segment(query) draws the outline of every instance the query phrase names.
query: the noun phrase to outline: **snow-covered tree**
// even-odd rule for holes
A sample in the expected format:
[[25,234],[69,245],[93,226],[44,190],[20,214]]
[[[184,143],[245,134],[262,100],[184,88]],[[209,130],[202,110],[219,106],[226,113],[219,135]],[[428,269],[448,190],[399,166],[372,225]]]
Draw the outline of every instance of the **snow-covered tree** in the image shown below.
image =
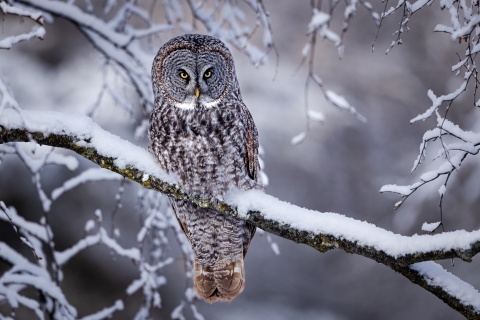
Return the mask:
[[[355,220],[346,212],[330,213],[304,209],[259,191],[232,193],[226,202],[189,195],[177,186],[175,178],[163,172],[150,154],[142,147],[153,102],[150,75],[152,59],[160,45],[174,35],[182,33],[208,33],[221,39],[261,71],[272,65],[274,80],[282,66],[282,51],[278,43],[274,16],[270,15],[279,4],[255,0],[234,1],[120,0],[10,0],[0,2],[3,32],[0,43],[0,62],[18,72],[18,78],[0,76],[0,175],[13,176],[0,185],[0,319],[30,317],[58,319],[102,319],[123,314],[127,317],[145,319],[153,317],[165,299],[174,300],[176,306],[167,311],[173,319],[204,318],[199,311],[199,299],[191,287],[191,250],[164,195],[189,201],[250,222],[268,233],[263,233],[274,254],[280,251],[269,233],[310,246],[322,252],[338,249],[365,257],[388,267],[439,298],[454,310],[471,319],[480,319],[480,293],[470,284],[458,278],[434,260],[471,262],[480,249],[479,225],[471,225],[472,231],[452,230],[445,221],[444,199],[448,199],[451,184],[461,172],[461,165],[480,151],[480,135],[475,130],[474,114],[456,110],[480,108],[479,85],[476,57],[480,49],[480,7],[477,1],[430,0],[400,1],[393,6],[385,0],[379,5],[359,0],[314,1],[295,4],[305,8],[309,18],[303,21],[303,46],[298,48],[297,74],[288,83],[302,81],[304,112],[294,106],[281,106],[295,109],[296,118],[305,120],[305,129],[287,139],[290,153],[307,143],[315,143],[316,123],[334,122],[328,108],[319,112],[317,105],[324,104],[350,113],[357,122],[374,128],[368,121],[372,114],[366,106],[359,111],[358,102],[342,95],[341,82],[321,81],[329,77],[317,66],[331,43],[341,59],[354,47],[355,39],[349,39],[356,18],[369,24],[372,51],[380,46],[376,39],[393,30],[393,41],[386,47],[387,59],[393,63],[409,28],[422,13],[436,10],[428,21],[438,20],[433,30],[439,34],[428,35],[445,39],[455,55],[449,68],[455,74],[435,80],[451,90],[441,93],[428,90],[429,105],[418,103],[412,123],[436,117],[435,127],[424,132],[412,171],[427,167],[414,183],[406,185],[386,184],[379,191],[399,193],[402,199],[394,205],[397,209],[411,196],[427,188],[422,197],[427,199],[438,190],[439,218],[422,223],[423,235],[401,235],[363,221],[367,218],[357,211]],[[49,27],[61,23],[77,29],[94,49],[82,59],[94,64],[102,79],[92,79],[78,67],[71,70],[69,81],[59,80],[54,84],[64,87],[79,105],[65,107],[62,96],[41,98],[50,93],[37,90],[45,79],[35,79],[24,86],[16,85],[35,73],[30,64],[7,55],[23,45],[40,46],[39,40],[49,37]],[[84,310],[71,299],[75,270],[68,267],[81,261],[83,252],[99,244],[110,255],[109,268],[124,286],[112,302],[101,301],[100,308]],[[118,216],[126,202],[137,204],[127,215],[140,221],[137,227],[119,226]],[[181,294],[173,299],[162,289],[168,282],[185,283]],[[81,187],[99,181],[111,181],[94,195]],[[119,130],[111,124],[115,113],[122,113],[126,130]],[[435,163],[427,164],[427,145],[438,145]],[[130,261],[135,270],[125,271],[117,266],[120,260]],[[137,274],[127,284],[117,271]],[[479,190],[474,178],[465,189]],[[25,205],[33,198],[40,200],[40,206]],[[182,272],[168,270],[180,261]],[[55,209],[67,216],[59,222]],[[75,240],[62,234],[77,232]],[[332,148],[339,148],[344,141],[338,139]],[[387,172],[392,163],[381,163]],[[462,200],[454,207],[462,212]],[[396,25],[391,22],[394,17],[401,21]],[[461,128],[456,121],[471,127]],[[406,124],[402,133],[412,129]],[[279,80],[272,85],[285,85]],[[73,218],[82,213],[84,219]],[[467,219],[460,213],[457,219]],[[457,183],[454,190],[461,190]]]

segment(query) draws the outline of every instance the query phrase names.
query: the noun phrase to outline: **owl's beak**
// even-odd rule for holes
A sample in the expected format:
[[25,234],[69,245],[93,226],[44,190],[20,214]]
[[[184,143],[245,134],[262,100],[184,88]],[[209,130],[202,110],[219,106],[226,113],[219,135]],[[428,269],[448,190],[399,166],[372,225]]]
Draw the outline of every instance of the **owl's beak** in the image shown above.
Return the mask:
[[198,87],[196,87],[195,90],[195,94],[196,98],[198,98],[200,94],[200,91]]

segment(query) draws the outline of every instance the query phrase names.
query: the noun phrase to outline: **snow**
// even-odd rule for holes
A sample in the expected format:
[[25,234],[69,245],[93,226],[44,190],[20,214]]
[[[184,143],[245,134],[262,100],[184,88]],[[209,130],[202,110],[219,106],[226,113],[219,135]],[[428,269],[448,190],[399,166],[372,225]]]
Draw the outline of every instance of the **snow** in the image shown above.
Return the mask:
[[80,251],[85,249],[100,242],[101,238],[100,234],[95,235],[89,236],[79,241],[74,245],[68,249],[65,250],[61,252],[55,252],[55,258],[58,265],[61,266],[65,264],[70,259],[74,256]]
[[424,113],[419,115],[411,120],[410,119],[410,123],[413,123],[417,121],[422,120],[424,121],[432,115],[444,101],[450,101],[454,99],[460,95],[466,88],[467,84],[467,81],[464,81],[460,87],[455,91],[452,93],[438,97],[435,96],[432,90],[429,90],[428,93],[429,98],[432,100],[432,106],[428,109]]
[[94,314],[82,318],[79,320],[98,320],[110,318],[115,311],[122,310],[124,309],[124,304],[122,300],[117,300],[113,306],[106,308],[105,308],[98,312]]
[[420,178],[421,180],[426,182],[429,181],[434,180],[438,175],[437,171],[435,170],[433,171],[429,171],[422,174]]
[[372,5],[368,2],[363,2],[364,7],[370,10],[374,9],[373,8]]
[[471,50],[471,52],[469,52],[468,48],[466,51],[466,55],[473,54],[474,54],[480,51],[480,43],[476,43],[478,44],[475,44]]
[[127,295],[131,295],[137,291],[144,286],[146,279],[144,278],[144,273],[142,272],[142,279],[138,279],[133,281],[126,290]]
[[323,113],[318,111],[313,110],[309,110],[308,113],[309,120],[310,119],[316,121],[323,122],[325,119],[325,117]]
[[273,242],[271,243],[270,244],[272,250],[275,254],[276,255],[280,255],[280,251],[278,246],[277,243]]
[[24,41],[30,40],[34,38],[42,39],[42,41],[45,35],[46,31],[43,27],[34,27],[34,28],[30,33],[26,33],[14,36],[7,37],[0,41],[0,49],[9,49],[15,44]]
[[473,144],[477,144],[480,143],[480,134],[478,133],[473,132],[469,131],[465,131],[462,129],[457,125],[447,119],[442,118],[437,112],[437,126],[442,126],[443,130],[453,135],[466,142],[469,142]]
[[87,232],[87,233],[94,229],[95,225],[95,222],[92,220],[88,220],[85,225],[85,229],[84,227],[85,232]]
[[101,227],[97,234],[88,236],[80,240],[75,244],[71,247],[61,252],[54,252],[55,258],[59,266],[66,264],[70,259],[76,255],[81,251],[99,243],[102,243],[111,249],[117,254],[128,258],[135,261],[140,261],[140,251],[136,248],[126,249],[122,247],[113,239],[109,237],[107,231]]
[[426,5],[427,5],[428,2],[432,0],[418,0],[412,4],[411,5],[410,9],[412,14],[417,11],[419,10]]
[[312,233],[312,235],[321,234],[331,235],[337,238],[355,242],[361,246],[369,246],[382,251],[391,256],[397,258],[409,254],[439,250],[454,250],[470,248],[472,244],[480,240],[480,230],[469,232],[462,230],[433,235],[414,235],[410,237],[399,235],[363,221],[359,221],[336,213],[324,212],[319,212],[298,207],[289,203],[279,200],[259,190],[240,191],[236,190],[226,197],[228,203],[237,206],[239,216],[245,218],[250,210],[260,212],[265,219],[273,220],[296,229]]
[[326,24],[330,19],[330,15],[315,8],[314,9],[312,18],[308,26],[308,34],[312,33],[314,31],[320,27]]
[[311,44],[309,41],[308,44],[307,42],[302,50],[302,55],[304,58],[307,57],[310,52],[311,48]]
[[260,179],[261,183],[264,187],[268,186],[269,182],[268,176],[266,175],[264,171],[260,171],[259,174]]
[[148,151],[104,130],[85,115],[60,113],[51,111],[33,111],[4,109],[0,117],[0,125],[8,129],[25,128],[32,132],[43,132],[45,136],[51,133],[56,134],[76,136],[81,140],[76,143],[78,146],[95,148],[99,155],[115,159],[114,161],[115,165],[122,169],[129,167],[133,167],[138,169],[149,175],[157,178],[168,183],[174,184],[177,180],[175,176],[162,170],[154,158]]
[[460,61],[456,64],[453,66],[452,67],[452,71],[454,71],[458,69],[462,66],[467,62],[468,58],[466,58]]
[[442,196],[443,196],[446,190],[446,188],[445,184],[442,184],[439,189],[438,191],[441,197]]
[[43,24],[43,21],[42,14],[38,12],[36,13],[31,12],[18,7],[15,7],[10,5],[5,2],[0,2],[0,9],[6,14],[11,14],[21,16],[28,17],[33,20],[39,22],[37,23]]
[[434,27],[434,32],[442,32],[451,33],[453,32],[453,28],[446,26],[442,24],[437,24],[435,28]]
[[47,158],[46,164],[51,164],[62,165],[66,167],[71,171],[75,170],[78,166],[78,159],[72,156],[66,156],[62,154],[58,153],[49,153],[48,157]]
[[[25,220],[22,216],[18,215],[17,211],[13,207],[7,208],[2,200],[0,201],[0,220],[9,221],[8,218],[9,217],[14,225],[18,227],[39,239],[45,242],[49,242],[45,228],[41,225],[37,223]],[[5,211],[3,214],[1,211]]]
[[94,30],[110,41],[114,42],[120,46],[126,46],[131,40],[130,36],[120,33],[108,27],[108,24],[94,16],[83,11],[79,7],[70,5],[67,3],[54,1],[54,2],[47,0],[25,0],[24,3],[32,5],[32,7],[40,8],[53,14],[57,14],[72,20],[81,22],[81,25]]
[[386,185],[382,186],[379,192],[383,193],[384,192],[391,192],[400,194],[406,196],[406,195],[410,195],[413,191],[410,185],[408,186],[401,186],[394,184],[388,184],[390,185]]
[[95,217],[97,221],[102,222],[103,218],[102,213],[100,209],[96,209],[94,213]]
[[480,23],[480,15],[477,14],[472,16],[472,19],[465,25],[463,27],[455,28],[455,31],[452,32],[451,37],[452,40],[456,40],[465,36],[471,33],[476,26]]
[[[53,190],[51,196],[52,200],[56,200],[65,192],[75,188],[79,185],[88,182],[98,181],[113,180],[120,180],[124,178],[118,174],[103,168],[91,168],[84,171],[75,177],[64,182],[62,186]],[[141,181],[146,181],[145,179]]]
[[307,132],[305,131],[295,136],[291,139],[291,144],[296,145],[300,143],[304,140],[307,135]]
[[428,232],[432,232],[436,230],[441,223],[440,220],[439,222],[429,223],[425,222],[422,226],[422,230]]
[[354,107],[350,105],[346,99],[342,96],[339,95],[332,91],[328,90],[325,93],[325,97],[326,97],[329,103],[340,109],[348,111],[357,116],[357,118],[361,120],[362,122],[366,122],[366,118],[359,114]]
[[317,74],[313,74],[312,76],[315,82],[320,86],[324,85],[323,84],[323,81],[322,80]]
[[66,308],[68,313],[76,317],[77,313],[76,309],[69,305],[64,295],[58,286],[46,278],[35,276],[37,275],[23,274],[10,273],[6,274],[2,277],[2,282],[7,283],[12,283],[23,284],[31,286],[44,293],[44,294],[53,298]]
[[115,252],[116,254],[129,258],[134,261],[139,261],[141,260],[141,256],[140,252],[138,248],[134,248],[126,249],[122,247],[113,239],[109,237],[107,232],[105,229],[101,228],[99,231],[101,238],[102,243],[104,244]]
[[449,294],[455,297],[463,303],[463,304],[472,306],[476,310],[480,310],[480,294],[474,287],[448,272],[435,262],[427,261],[429,262],[422,262],[411,265],[410,268],[416,271],[426,279],[427,283],[431,286],[435,286],[440,287]]
[[176,307],[174,309],[171,314],[171,319],[185,320],[185,318],[183,314],[183,310],[185,305],[185,303],[182,299],[182,302]]

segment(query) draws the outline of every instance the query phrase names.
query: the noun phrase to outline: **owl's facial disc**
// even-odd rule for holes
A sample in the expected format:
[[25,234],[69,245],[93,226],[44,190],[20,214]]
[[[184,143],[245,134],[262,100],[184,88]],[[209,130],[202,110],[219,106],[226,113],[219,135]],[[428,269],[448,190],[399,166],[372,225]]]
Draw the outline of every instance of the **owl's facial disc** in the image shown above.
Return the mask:
[[197,53],[187,49],[181,49],[172,52],[165,57],[162,62],[162,73],[163,87],[168,97],[174,106],[183,109],[194,109],[202,106],[207,108],[214,107],[227,90],[229,69],[226,58],[220,53],[215,51],[203,51]]

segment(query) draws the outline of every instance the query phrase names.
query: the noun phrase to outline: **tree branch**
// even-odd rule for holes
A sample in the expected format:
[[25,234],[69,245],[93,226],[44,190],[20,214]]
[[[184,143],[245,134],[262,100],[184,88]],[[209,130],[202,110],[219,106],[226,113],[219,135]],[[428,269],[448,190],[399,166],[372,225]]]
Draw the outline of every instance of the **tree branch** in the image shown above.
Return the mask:
[[[88,117],[83,115],[70,115],[53,112],[25,111],[14,109],[4,109],[0,117],[0,144],[12,142],[36,142],[43,145],[69,149],[103,167],[138,183],[147,188],[159,191],[170,197],[191,202],[203,208],[208,208],[233,217],[247,221],[264,230],[295,242],[306,244],[322,252],[334,249],[341,249],[346,252],[361,255],[383,264],[434,294],[451,307],[470,319],[480,319],[480,293],[457,277],[453,286],[442,280],[455,277],[433,262],[418,264],[425,261],[458,258],[468,262],[480,251],[480,230],[469,232],[463,230],[433,235],[417,235],[410,237],[399,235],[367,223],[333,213],[321,213],[301,208],[274,198],[258,190],[240,191],[232,191],[223,201],[186,193],[176,183],[176,177],[163,171],[147,151],[103,130]],[[463,294],[464,290],[471,289],[472,293],[468,295]]]

